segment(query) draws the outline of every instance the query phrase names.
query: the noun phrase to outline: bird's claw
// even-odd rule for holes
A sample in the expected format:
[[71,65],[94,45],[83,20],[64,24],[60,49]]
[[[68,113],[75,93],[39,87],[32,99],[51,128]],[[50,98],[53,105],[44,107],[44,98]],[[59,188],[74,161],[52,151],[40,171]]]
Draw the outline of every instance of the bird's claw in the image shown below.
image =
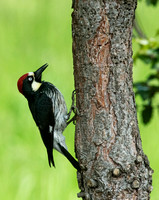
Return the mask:
[[70,117],[73,110],[74,115],[75,114],[72,119],[67,122],[67,125],[73,121],[73,124],[76,125],[76,116],[80,114],[79,113],[78,108],[73,104],[75,104],[75,100],[76,90],[73,90],[72,95],[72,104],[70,110],[68,114],[68,120]]

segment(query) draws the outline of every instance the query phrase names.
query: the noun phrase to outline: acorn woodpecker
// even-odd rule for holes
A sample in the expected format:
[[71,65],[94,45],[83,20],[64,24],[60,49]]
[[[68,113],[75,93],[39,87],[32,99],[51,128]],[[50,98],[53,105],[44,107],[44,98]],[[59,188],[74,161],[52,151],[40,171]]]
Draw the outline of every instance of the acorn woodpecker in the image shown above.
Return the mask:
[[49,166],[51,167],[51,163],[55,167],[53,156],[53,148],[64,155],[71,163],[77,170],[80,170],[79,164],[72,156],[68,151],[65,141],[65,137],[62,134],[68,123],[67,124],[71,112],[67,113],[67,109],[65,101],[63,96],[59,90],[52,84],[48,82],[41,81],[42,76],[42,72],[48,67],[47,63],[34,72],[30,72],[25,74],[18,79],[17,85],[19,92],[24,95],[24,97],[28,100],[28,104],[34,120],[39,129],[42,139],[47,151],[48,157]]

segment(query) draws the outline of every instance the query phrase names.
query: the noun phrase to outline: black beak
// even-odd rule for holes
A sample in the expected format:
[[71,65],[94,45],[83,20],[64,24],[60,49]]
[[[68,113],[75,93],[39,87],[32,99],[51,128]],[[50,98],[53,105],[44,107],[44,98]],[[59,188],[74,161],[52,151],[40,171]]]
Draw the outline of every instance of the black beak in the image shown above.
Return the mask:
[[35,81],[40,82],[41,82],[42,73],[48,66],[47,62],[46,64],[45,64],[37,70],[34,72],[35,76]]

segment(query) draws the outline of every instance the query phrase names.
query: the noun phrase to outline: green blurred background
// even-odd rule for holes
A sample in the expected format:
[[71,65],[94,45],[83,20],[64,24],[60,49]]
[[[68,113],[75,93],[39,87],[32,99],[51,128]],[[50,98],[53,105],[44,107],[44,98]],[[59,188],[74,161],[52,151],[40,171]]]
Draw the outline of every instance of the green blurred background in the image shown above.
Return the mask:
[[[0,190],[0,199],[3,200],[45,200],[63,200],[75,200],[79,191],[76,178],[76,171],[64,157],[55,151],[54,153],[56,168],[49,168],[47,161],[47,156],[38,131],[31,116],[26,100],[23,96],[18,93],[16,84],[19,77],[25,73],[36,69],[47,62],[50,65],[43,75],[43,79],[54,83],[62,91],[69,109],[71,102],[71,94],[74,87],[73,75],[72,52],[71,19],[71,0],[67,1],[61,0],[26,0],[0,0],[0,71],[1,75],[0,82],[0,89],[1,93],[0,98]],[[153,178],[153,185],[154,189],[151,196],[152,200],[159,200],[159,161],[158,157],[159,151],[159,131],[158,114],[156,110],[150,124],[144,126],[140,118],[140,113],[138,113],[139,123],[144,151],[148,156],[151,166],[155,171]],[[159,7],[154,8],[148,7],[143,3],[138,3],[137,16],[146,33],[149,37],[155,35],[155,31],[159,25],[156,15],[159,17]],[[148,69],[139,61],[134,64],[134,81],[143,80],[148,74]],[[70,125],[64,132],[69,151],[74,155],[74,126]],[[134,52],[137,47],[134,44]]]

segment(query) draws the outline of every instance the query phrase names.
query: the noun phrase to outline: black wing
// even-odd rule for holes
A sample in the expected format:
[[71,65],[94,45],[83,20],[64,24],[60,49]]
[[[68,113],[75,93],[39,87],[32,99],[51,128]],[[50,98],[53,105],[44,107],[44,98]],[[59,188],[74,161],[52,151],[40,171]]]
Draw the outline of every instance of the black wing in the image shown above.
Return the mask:
[[52,102],[50,98],[44,93],[40,93],[35,104],[35,120],[38,127],[40,131],[42,139],[47,150],[49,164],[51,168],[51,163],[54,167],[55,166],[53,156],[53,151],[54,129],[55,123],[53,109]]

